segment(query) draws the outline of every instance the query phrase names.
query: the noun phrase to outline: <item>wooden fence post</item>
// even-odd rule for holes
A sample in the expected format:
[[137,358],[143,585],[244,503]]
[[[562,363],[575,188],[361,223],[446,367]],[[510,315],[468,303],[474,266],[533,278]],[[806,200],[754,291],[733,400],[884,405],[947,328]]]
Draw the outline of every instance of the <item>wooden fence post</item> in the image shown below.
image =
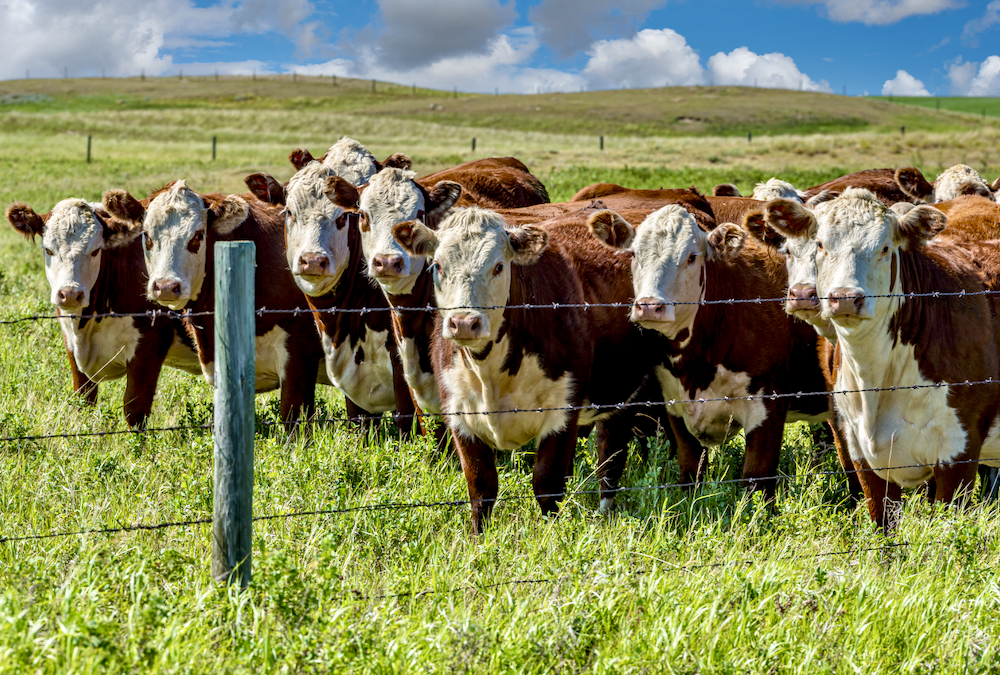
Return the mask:
[[255,246],[252,242],[219,242],[214,246],[215,280],[215,390],[214,505],[211,573],[217,581],[247,586],[251,579],[255,366],[254,354],[255,328],[254,302]]

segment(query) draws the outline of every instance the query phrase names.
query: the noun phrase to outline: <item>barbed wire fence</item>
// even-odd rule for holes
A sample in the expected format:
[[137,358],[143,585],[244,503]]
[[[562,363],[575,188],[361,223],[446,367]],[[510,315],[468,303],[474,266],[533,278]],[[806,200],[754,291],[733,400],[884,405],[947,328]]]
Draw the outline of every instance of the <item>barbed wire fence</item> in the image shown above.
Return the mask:
[[[513,408],[476,412],[415,412],[412,417],[442,419],[452,416],[521,413],[612,411],[636,407],[657,407],[718,402],[732,402],[876,392],[947,388],[1000,384],[1000,380],[988,377],[977,380],[810,392],[777,392],[707,398],[632,401],[604,404],[527,408]],[[437,312],[443,309],[493,310],[497,309],[548,310],[611,308],[630,309],[634,303],[552,303],[444,308],[429,305],[424,307],[301,308],[289,309],[245,308],[251,317],[272,314],[303,314],[393,312]],[[421,509],[470,507],[478,502],[468,499],[435,501],[395,502],[331,507],[262,515],[244,514],[245,526],[257,522],[342,515],[354,513]],[[218,537],[220,525],[217,505],[214,517],[22,535],[0,536],[0,545],[90,535],[108,535],[141,531],[157,531],[214,525]],[[41,314],[0,319],[0,327],[43,321],[118,318],[146,318],[153,322],[160,320],[178,320],[217,315],[229,318],[230,311],[205,311],[197,312],[156,309],[143,312],[125,313],[108,312],[81,315]],[[215,421],[209,423],[66,433],[45,433],[0,437],[0,444],[57,439],[75,439],[190,431],[205,431],[215,428]],[[356,590],[350,592],[358,599],[374,600],[421,596],[434,593],[452,593],[464,590],[563,582],[565,577],[550,579],[520,579],[493,584],[462,586],[446,590],[428,590],[391,594],[365,595]],[[621,486],[603,492],[615,494],[700,488],[754,483],[755,479],[739,478],[668,483],[645,486]],[[492,504],[547,498],[564,499],[601,494],[602,490],[594,488],[539,495],[508,495],[489,500]],[[910,299],[923,298],[947,299],[1000,294],[988,291],[935,292],[870,295],[865,297]],[[249,542],[243,542],[245,555],[232,557],[224,575],[215,578],[249,582]],[[664,302],[668,305],[721,305],[785,303],[785,297]],[[862,469],[816,471],[756,479],[762,481],[781,481],[853,475]],[[796,559],[841,555],[909,546],[909,542],[888,541],[876,547],[847,549],[792,557]],[[250,417],[252,429],[287,427],[293,422],[252,422],[254,413],[252,404],[240,414]],[[310,419],[309,423],[352,423],[377,419],[347,416]],[[728,561],[674,567],[679,571],[728,566],[739,562]],[[883,467],[881,471],[936,467],[936,463]],[[242,349],[244,354],[253,354],[253,330]],[[979,460],[964,460],[949,464],[979,464]],[[224,380],[218,383],[217,391],[227,386]],[[253,436],[249,437],[251,464]],[[252,490],[252,471],[249,485],[242,488]],[[216,472],[220,468],[217,451]],[[213,574],[216,555],[213,550]],[[252,271],[246,275],[252,281]]]

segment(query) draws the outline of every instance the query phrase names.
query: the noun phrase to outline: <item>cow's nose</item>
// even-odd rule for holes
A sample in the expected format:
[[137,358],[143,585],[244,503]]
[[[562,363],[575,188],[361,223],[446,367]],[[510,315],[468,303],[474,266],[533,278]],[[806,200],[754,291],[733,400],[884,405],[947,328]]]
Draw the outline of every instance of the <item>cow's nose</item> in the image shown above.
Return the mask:
[[865,298],[863,290],[859,288],[843,287],[833,289],[829,293],[828,301],[834,316],[858,316],[864,306]]
[[174,300],[179,298],[181,294],[181,286],[180,282],[173,280],[156,280],[153,284],[153,290],[156,298],[162,300]]
[[401,277],[403,268],[403,257],[398,254],[380,254],[373,257],[373,268],[376,276],[381,277]]
[[787,310],[791,312],[801,310],[815,310],[819,308],[819,300],[816,287],[810,284],[795,284],[789,288],[786,304]]
[[448,323],[449,331],[453,339],[462,340],[467,340],[476,339],[482,337],[483,329],[483,322],[481,316],[474,314],[467,314],[463,315],[453,315],[449,318]]
[[68,287],[60,289],[57,293],[58,304],[63,307],[77,307],[81,305],[83,300],[83,289],[70,288]]
[[322,276],[328,274],[330,260],[329,257],[323,254],[308,253],[300,256],[299,261],[300,273],[309,276]]
[[670,321],[674,320],[674,310],[673,305],[668,305],[651,297],[644,297],[635,301],[633,308],[633,318],[637,321],[655,321],[659,322]]

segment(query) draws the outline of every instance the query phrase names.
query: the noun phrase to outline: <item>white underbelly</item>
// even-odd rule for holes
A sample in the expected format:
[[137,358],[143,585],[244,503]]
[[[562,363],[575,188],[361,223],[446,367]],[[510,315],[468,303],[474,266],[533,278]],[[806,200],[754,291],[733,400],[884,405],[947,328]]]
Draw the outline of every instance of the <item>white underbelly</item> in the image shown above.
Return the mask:
[[395,406],[392,366],[386,342],[389,335],[388,331],[373,331],[366,328],[364,336],[352,347],[348,340],[336,347],[326,333],[321,335],[326,364],[326,371],[330,381],[357,405],[368,412],[379,413],[394,410]]
[[[255,391],[259,393],[272,390],[278,388],[284,378],[288,357],[286,344],[288,333],[282,328],[276,326],[267,333],[255,338]],[[202,375],[210,385],[215,386],[214,360],[201,364]]]
[[165,358],[164,365],[196,375],[202,373],[201,365],[196,351],[184,343],[179,335],[175,335],[172,343]]
[[75,317],[68,317],[60,320],[61,327],[79,368],[92,381],[99,382],[118,379],[126,375],[126,365],[134,356],[141,336],[132,317],[116,318],[105,318],[98,322],[92,319],[81,329],[74,327],[79,324]]

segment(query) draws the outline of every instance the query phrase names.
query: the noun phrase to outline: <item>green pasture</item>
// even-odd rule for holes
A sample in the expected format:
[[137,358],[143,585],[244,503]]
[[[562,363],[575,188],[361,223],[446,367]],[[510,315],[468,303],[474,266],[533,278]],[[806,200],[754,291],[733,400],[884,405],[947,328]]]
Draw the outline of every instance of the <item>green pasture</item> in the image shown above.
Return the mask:
[[[308,672],[697,673],[972,673],[1000,671],[1000,533],[996,505],[934,509],[919,492],[908,493],[897,532],[888,538],[873,528],[864,509],[850,505],[835,455],[809,425],[786,428],[777,501],[771,508],[729,481],[740,476],[742,438],[712,453],[708,482],[694,490],[666,487],[679,479],[669,446],[659,438],[633,446],[617,509],[609,516],[598,514],[593,441],[580,440],[569,495],[558,518],[542,518],[530,494],[531,448],[498,455],[502,500],[485,535],[471,535],[467,505],[380,509],[261,520],[255,524],[253,586],[242,592],[216,585],[209,576],[210,526],[13,541],[8,538],[211,517],[212,436],[203,431],[1,442],[0,459],[0,672],[304,673]],[[858,168],[915,164],[928,172],[964,160],[992,178],[1000,172],[1000,129],[936,111],[917,113],[958,122],[905,134],[877,128],[818,134],[779,128],[759,141],[730,136],[608,133],[603,153],[577,108],[567,107],[565,127],[525,129],[485,117],[435,119],[428,105],[456,100],[451,93],[398,90],[382,111],[330,104],[286,81],[289,93],[218,102],[209,81],[198,95],[148,79],[149,92],[116,87],[119,81],[69,81],[45,85],[105,88],[70,93],[38,88],[35,101],[0,104],[0,202],[27,201],[42,213],[62,197],[98,199],[105,188],[124,187],[139,195],[182,176],[197,190],[241,191],[243,175],[264,169],[285,180],[291,173],[286,154],[301,144],[317,154],[345,133],[366,143],[379,155],[408,151],[421,174],[476,157],[509,154],[522,158],[545,181],[555,201],[592,182],[609,181],[636,187],[701,187],[732,181],[748,193],[754,182],[779,174],[805,188]],[[256,440],[255,515],[464,500],[467,488],[457,461],[422,439],[400,444],[391,430],[367,438],[339,423],[320,423],[305,440],[262,427]],[[102,385],[97,405],[89,407],[73,395],[58,328],[51,320],[0,325],[0,438],[121,430],[123,381]],[[0,230],[0,320],[51,313],[39,249],[5,225]],[[201,379],[170,370],[162,375],[150,426],[196,426],[212,420],[212,391]],[[344,415],[343,398],[331,388],[321,388],[319,415],[329,419]],[[425,97],[423,117],[384,112],[411,96]],[[277,395],[257,397],[258,422],[277,421]],[[370,83],[340,82],[360,99],[370,96]],[[1,83],[0,97],[16,86],[27,96],[33,83]],[[218,137],[218,159],[211,161],[211,136]],[[92,136],[92,163],[85,162],[87,135]]]

